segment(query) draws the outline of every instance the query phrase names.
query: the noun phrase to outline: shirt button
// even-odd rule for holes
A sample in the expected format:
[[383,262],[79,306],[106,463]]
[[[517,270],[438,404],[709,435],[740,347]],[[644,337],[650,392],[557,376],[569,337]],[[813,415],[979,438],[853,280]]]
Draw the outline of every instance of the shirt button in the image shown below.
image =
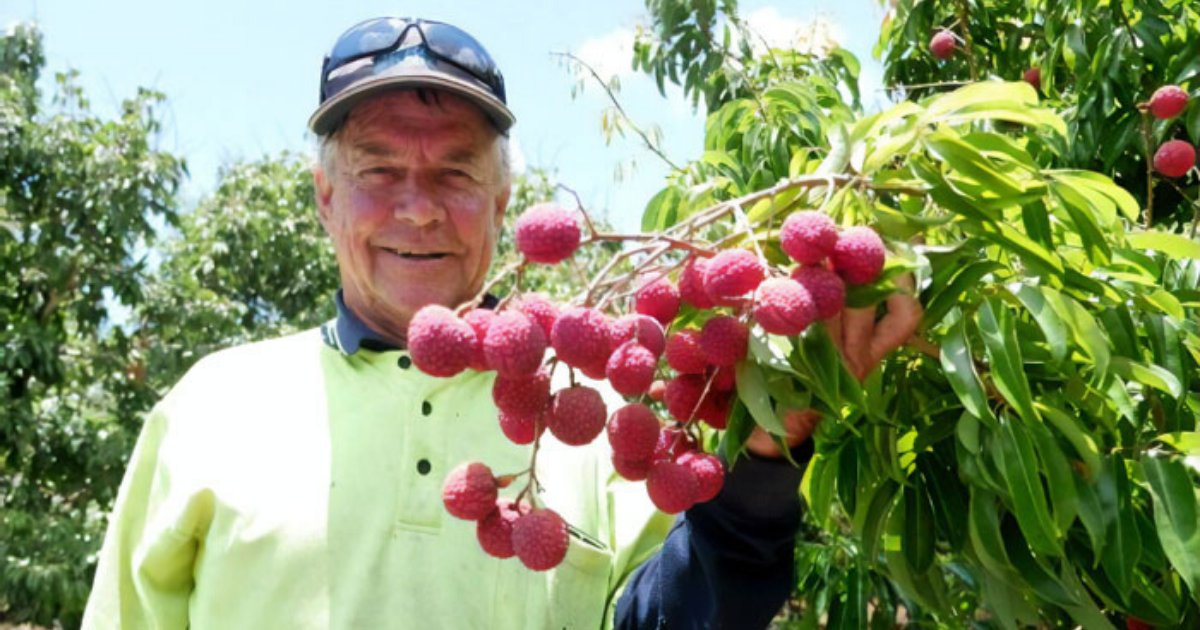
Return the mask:
[[399,357],[398,362],[397,361],[399,367],[406,370],[410,367],[412,362],[410,356],[404,355]]
[[423,401],[421,411],[422,415],[427,416],[431,415],[432,411],[432,404],[428,401]]
[[430,472],[431,468],[431,463],[426,459],[420,459],[417,464],[417,472],[422,476],[426,475]]

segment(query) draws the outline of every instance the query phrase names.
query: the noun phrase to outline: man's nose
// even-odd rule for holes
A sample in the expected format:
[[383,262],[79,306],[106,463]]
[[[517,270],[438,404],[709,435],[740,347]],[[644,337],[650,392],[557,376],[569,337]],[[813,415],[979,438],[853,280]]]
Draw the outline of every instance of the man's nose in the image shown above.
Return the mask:
[[396,195],[393,206],[393,215],[396,220],[409,222],[419,227],[436,224],[444,220],[445,216],[443,202],[435,187],[417,177],[410,177],[403,185]]

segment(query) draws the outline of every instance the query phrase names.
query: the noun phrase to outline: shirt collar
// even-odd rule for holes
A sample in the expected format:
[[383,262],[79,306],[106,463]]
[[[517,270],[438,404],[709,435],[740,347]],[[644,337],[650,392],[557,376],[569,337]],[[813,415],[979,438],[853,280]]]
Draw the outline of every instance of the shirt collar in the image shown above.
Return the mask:
[[[337,317],[321,327],[322,336],[327,344],[346,355],[353,355],[360,349],[380,352],[404,349],[387,340],[380,334],[371,328],[345,305],[343,292],[340,288],[335,294],[334,299],[337,311]],[[498,302],[498,298],[489,293],[484,298],[480,306],[489,309],[494,308]]]

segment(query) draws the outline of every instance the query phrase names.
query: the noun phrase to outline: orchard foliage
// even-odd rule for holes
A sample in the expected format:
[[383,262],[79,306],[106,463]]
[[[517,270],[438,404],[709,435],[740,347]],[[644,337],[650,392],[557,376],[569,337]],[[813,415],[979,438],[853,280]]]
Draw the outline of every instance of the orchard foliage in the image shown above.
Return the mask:
[[[709,103],[704,154],[680,170],[646,208],[642,228],[663,231],[722,201],[743,209],[739,217],[706,228],[710,242],[760,246],[772,263],[781,263],[778,226],[793,211],[816,208],[843,224],[872,223],[892,249],[882,281],[851,291],[848,301],[859,306],[878,304],[901,272],[915,273],[925,314],[918,337],[860,384],[845,369],[828,335],[819,327],[793,338],[754,333],[750,359],[738,366],[738,398],[722,447],[733,457],[755,425],[778,433],[781,414],[801,399],[824,414],[802,488],[812,529],[797,546],[798,582],[787,623],[810,628],[825,614],[830,627],[890,627],[897,619],[952,626],[1012,627],[1036,624],[1107,628],[1133,615],[1165,627],[1190,627],[1200,622],[1200,494],[1198,484],[1200,374],[1200,242],[1178,233],[1193,212],[1194,178],[1153,184],[1176,192],[1155,200],[1155,230],[1141,227],[1146,178],[1138,106],[1161,84],[1193,81],[1196,43],[1188,3],[1126,2],[1110,8],[1121,29],[1096,24],[1104,13],[1061,2],[1052,16],[1024,12],[1029,3],[972,2],[957,27],[969,24],[978,82],[970,82],[969,61],[958,58],[943,68],[925,49],[934,31],[955,24],[959,2],[900,2],[880,38],[889,80],[915,83],[961,79],[965,84],[908,90],[896,105],[870,116],[840,98],[821,71],[790,80],[747,82],[742,93],[720,92]],[[669,75],[702,90],[688,61],[669,52],[677,37],[716,22],[681,21],[672,13],[687,5],[703,15],[706,3],[650,3],[657,41],[641,45],[644,68],[675,67]],[[1023,69],[1042,63],[1047,99],[1019,79]],[[1153,124],[1154,139],[1188,133],[1178,120]],[[1026,28],[1030,42],[1010,32]]]

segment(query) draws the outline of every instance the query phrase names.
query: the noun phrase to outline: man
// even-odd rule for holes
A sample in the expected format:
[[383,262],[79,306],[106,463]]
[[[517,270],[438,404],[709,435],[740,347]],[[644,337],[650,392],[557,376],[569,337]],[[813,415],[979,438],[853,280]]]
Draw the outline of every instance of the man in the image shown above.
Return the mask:
[[[469,459],[485,461],[499,472],[527,467],[529,451],[503,438],[490,397],[492,375],[472,372],[442,380],[415,371],[404,348],[406,323],[425,304],[457,305],[472,298],[483,285],[510,193],[506,136],[513,122],[499,70],[479,42],[454,26],[428,21],[383,18],[358,24],[341,36],[322,67],[320,103],[309,124],[322,143],[314,175],[320,219],[334,242],[342,283],[336,320],[317,330],[219,352],[198,362],[148,417],[119,493],[83,625],[87,628],[438,628],[764,627],[792,587],[792,538],[799,523],[798,470],[780,461],[771,441],[758,434],[749,444],[754,456],[730,472],[723,494],[674,521],[654,512],[640,486],[614,479],[600,443],[584,449],[565,449],[548,438],[538,456],[544,490],[538,500],[559,512],[576,529],[564,564],[540,574],[480,552],[472,524],[445,515],[440,499],[441,481],[456,464]],[[868,368],[909,335],[920,311],[909,297],[877,325],[869,312],[832,327],[851,365]],[[811,419],[796,414],[791,441],[804,459]]]

